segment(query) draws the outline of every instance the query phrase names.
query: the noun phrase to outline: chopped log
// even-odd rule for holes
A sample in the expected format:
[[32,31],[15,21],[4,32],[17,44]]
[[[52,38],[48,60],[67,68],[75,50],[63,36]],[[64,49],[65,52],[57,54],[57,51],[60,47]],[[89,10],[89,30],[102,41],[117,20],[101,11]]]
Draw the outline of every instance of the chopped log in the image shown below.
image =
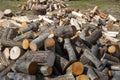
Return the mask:
[[44,43],[45,50],[50,50],[54,52],[55,52],[55,40],[52,38],[47,38],[44,42]]
[[19,58],[23,53],[23,50],[18,47],[19,46],[14,46],[10,51],[10,59],[15,60]]
[[1,63],[6,66],[10,63],[9,62],[6,58],[4,54],[1,52],[0,51],[0,55]]
[[53,78],[47,78],[46,76],[45,80],[75,80],[74,76],[70,73],[71,74],[67,74],[63,75]]
[[95,72],[90,66],[86,65],[85,67],[86,71],[87,69],[86,74],[89,76],[90,80],[99,80],[99,78]]
[[18,59],[12,67],[12,69],[18,72],[20,72],[30,74],[36,74],[37,70],[37,63],[32,61],[27,61],[20,59]]
[[12,10],[11,9],[7,9],[4,11],[4,15],[8,17],[12,17],[13,13],[12,15]]
[[90,15],[92,18],[95,14],[98,8],[98,6],[95,6],[93,10],[92,10]]
[[45,5],[36,5],[32,7],[32,11],[34,15],[45,15],[46,14],[46,10],[47,6]]
[[12,40],[1,40],[0,38],[0,42],[2,45],[7,47],[8,45],[10,47],[17,46],[21,48],[22,48],[22,43],[21,42],[17,42]]
[[94,64],[85,56],[83,55],[85,54],[81,55],[80,60],[84,65],[87,64],[92,66]]
[[102,73],[107,74],[108,74],[109,69],[106,67],[107,68],[103,69]]
[[104,72],[99,72],[98,70],[94,69],[95,73],[97,74],[100,79],[101,80],[109,80],[108,77],[108,75],[103,73]]
[[52,74],[53,72],[53,68],[48,66],[40,66],[39,68],[39,72],[45,76],[48,76]]
[[23,49],[28,49],[30,44],[29,40],[27,39],[23,39],[22,44]]
[[11,64],[7,67],[1,72],[0,73],[0,77],[4,76],[5,75],[10,71],[12,66],[13,66],[14,62],[11,62],[13,63],[9,63]]
[[98,57],[99,56],[98,51],[98,45],[93,45],[91,51],[94,56]]
[[71,39],[67,38],[63,40],[65,41],[64,44],[64,48],[67,50],[69,58],[69,61],[76,61],[77,60],[76,57],[75,53],[70,42],[70,40]]
[[18,33],[21,33],[22,34],[28,31],[33,30],[37,28],[38,28],[39,24],[39,22],[35,22],[37,23],[32,23],[25,27],[20,28],[18,31]]
[[76,33],[75,32],[72,28],[73,27],[68,26],[62,27],[62,26],[55,29],[52,30],[55,31],[55,36],[60,37],[61,36],[66,38],[67,36],[67,38],[72,36]]
[[110,66],[111,70],[115,70],[119,71],[120,69],[120,65],[118,64],[119,65],[114,65]]
[[55,63],[53,64],[57,67],[55,68],[59,68],[58,69],[61,73],[65,73],[67,68],[69,65],[69,61],[66,59],[58,55],[56,55],[55,59]]
[[107,64],[109,66],[113,65],[117,65],[119,63],[112,61],[111,61],[107,59],[103,59],[101,60],[103,64]]
[[101,16],[104,20],[108,20],[108,16],[104,13],[97,9],[96,12],[99,16]]
[[3,52],[5,56],[6,59],[9,60],[10,54],[10,49],[9,48],[5,48]]
[[55,57],[54,52],[50,51],[31,51],[33,58],[30,60],[37,62],[39,66],[40,65],[51,66],[53,66],[55,59]]
[[[100,30],[95,30],[88,38],[87,36],[85,40],[91,44],[95,44],[98,39],[102,36],[102,31]],[[97,36],[96,37],[96,35],[97,35]]]
[[[10,29],[7,36],[7,40],[12,39],[13,39],[14,36],[12,36],[16,33],[14,29],[10,28]],[[15,34],[15,36],[16,36],[16,35]]]
[[30,49],[34,51],[38,50],[42,45],[43,47],[43,43],[46,38],[50,35],[50,33],[46,33],[42,35],[41,35],[35,39],[31,42],[30,43]]
[[104,53],[103,57],[100,59],[107,59],[111,61],[113,61],[119,63],[120,60],[118,58],[106,53]]
[[25,38],[29,38],[33,35],[33,31],[27,31],[29,32],[25,32],[25,33],[20,35],[20,36],[15,37],[13,40],[16,41],[20,41],[24,39]]
[[73,75],[79,75],[83,73],[84,69],[84,65],[80,62],[74,62],[72,65],[72,71]]
[[5,66],[4,65],[0,63],[0,72],[5,69]]
[[1,37],[2,40],[7,40],[7,36],[10,29],[11,28],[6,28],[3,33]]
[[116,52],[116,48],[113,44],[113,46],[109,46],[108,48],[108,52],[111,54],[114,54]]
[[92,54],[88,49],[85,49],[84,53],[83,54],[84,56],[88,58],[91,62],[93,62],[96,67],[99,68],[102,64],[102,62],[93,55]]
[[36,80],[36,77],[34,75],[30,75],[22,73],[17,73],[9,72],[7,75],[7,77],[11,80],[11,79],[14,80]]
[[83,74],[78,76],[77,75],[76,80],[89,80],[89,77],[87,75]]

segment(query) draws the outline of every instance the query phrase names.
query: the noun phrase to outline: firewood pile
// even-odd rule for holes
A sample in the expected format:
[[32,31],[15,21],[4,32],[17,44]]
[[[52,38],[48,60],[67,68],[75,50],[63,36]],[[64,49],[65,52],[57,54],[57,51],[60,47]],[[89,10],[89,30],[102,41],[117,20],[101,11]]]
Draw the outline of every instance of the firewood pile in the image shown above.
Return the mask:
[[[120,66],[120,49],[118,44],[119,40],[115,37],[120,33],[116,31],[111,31],[111,27],[115,24],[118,26],[116,23],[120,21],[111,15],[106,14],[100,10],[97,6],[90,10],[82,11],[78,9],[74,9],[68,8],[67,7],[62,5],[67,5],[63,2],[65,4],[56,3],[57,0],[56,1],[50,0],[52,1],[48,4],[53,8],[48,7],[47,10],[46,15],[41,14],[26,16],[17,16],[13,14],[11,10],[8,9],[3,12],[0,12],[0,19],[1,17],[0,24],[0,80],[119,80]],[[58,4],[64,6],[59,8]],[[39,14],[39,9],[38,12]]]

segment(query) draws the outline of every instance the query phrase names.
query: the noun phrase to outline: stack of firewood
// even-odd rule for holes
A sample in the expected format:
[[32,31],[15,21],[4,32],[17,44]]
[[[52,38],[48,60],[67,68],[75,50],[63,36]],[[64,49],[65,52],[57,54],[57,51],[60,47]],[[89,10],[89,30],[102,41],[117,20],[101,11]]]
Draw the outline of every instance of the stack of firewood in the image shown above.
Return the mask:
[[92,10],[80,11],[82,10],[76,9],[72,9],[68,8],[64,5],[56,2],[58,1],[49,0],[49,1],[51,8],[49,7],[46,15],[41,15],[35,16],[37,15],[25,16],[8,16],[12,14],[3,15],[5,14],[3,12],[0,22],[0,76],[0,80],[42,80],[97,80],[119,80],[120,66],[120,49],[118,43],[119,39],[115,37],[120,33],[116,31],[111,31],[111,27],[119,21],[114,17],[112,15],[108,15],[102,12],[97,6]]

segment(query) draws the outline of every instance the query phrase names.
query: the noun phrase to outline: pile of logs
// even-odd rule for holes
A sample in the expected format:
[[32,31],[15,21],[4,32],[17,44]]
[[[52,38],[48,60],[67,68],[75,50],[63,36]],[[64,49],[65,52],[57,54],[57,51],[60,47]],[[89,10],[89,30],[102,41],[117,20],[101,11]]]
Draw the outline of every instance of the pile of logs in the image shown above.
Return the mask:
[[[12,14],[4,15],[4,13],[3,12],[3,17],[0,17],[1,18],[0,23],[0,80],[56,80],[119,80],[120,76],[120,48],[118,44],[119,39],[115,37],[120,33],[116,31],[111,31],[111,27],[119,21],[114,17],[112,15],[108,15],[102,12],[97,6],[92,10],[80,11],[82,10],[76,9],[72,9],[68,8],[65,6],[61,8],[55,8],[55,5],[53,6],[55,10],[50,9],[47,13],[46,15],[30,16],[8,16]],[[51,0],[51,4],[51,8],[53,4],[60,4]]]

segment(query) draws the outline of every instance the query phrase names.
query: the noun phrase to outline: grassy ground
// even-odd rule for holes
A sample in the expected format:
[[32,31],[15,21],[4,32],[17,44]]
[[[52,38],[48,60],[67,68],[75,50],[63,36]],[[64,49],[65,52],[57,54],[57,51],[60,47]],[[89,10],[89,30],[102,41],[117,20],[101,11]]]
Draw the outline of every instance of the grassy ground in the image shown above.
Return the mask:
[[[108,13],[112,13],[111,14],[116,16],[114,17],[118,17],[120,20],[120,0],[116,0],[118,2],[115,2],[115,0],[71,0],[73,1],[66,1],[66,4],[67,2],[70,6],[68,7],[72,7],[77,8],[82,10],[90,8],[94,8],[95,5],[96,7],[96,5],[100,7],[100,10],[101,8],[104,12]],[[28,1],[26,0],[18,0],[20,1],[14,0],[0,0],[0,10],[2,10],[2,11],[6,9],[7,8],[9,8],[13,10],[13,12],[20,11],[20,9],[15,7],[19,4],[21,4],[25,1]],[[28,14],[30,13],[28,12],[27,12]]]
[[74,1],[75,0],[67,2],[70,6],[70,7],[74,7],[82,10],[92,8],[94,8],[94,6],[98,6],[101,10],[108,14],[111,14],[115,16],[115,17],[119,17],[120,20],[120,0],[114,1],[116,0],[76,0]]

